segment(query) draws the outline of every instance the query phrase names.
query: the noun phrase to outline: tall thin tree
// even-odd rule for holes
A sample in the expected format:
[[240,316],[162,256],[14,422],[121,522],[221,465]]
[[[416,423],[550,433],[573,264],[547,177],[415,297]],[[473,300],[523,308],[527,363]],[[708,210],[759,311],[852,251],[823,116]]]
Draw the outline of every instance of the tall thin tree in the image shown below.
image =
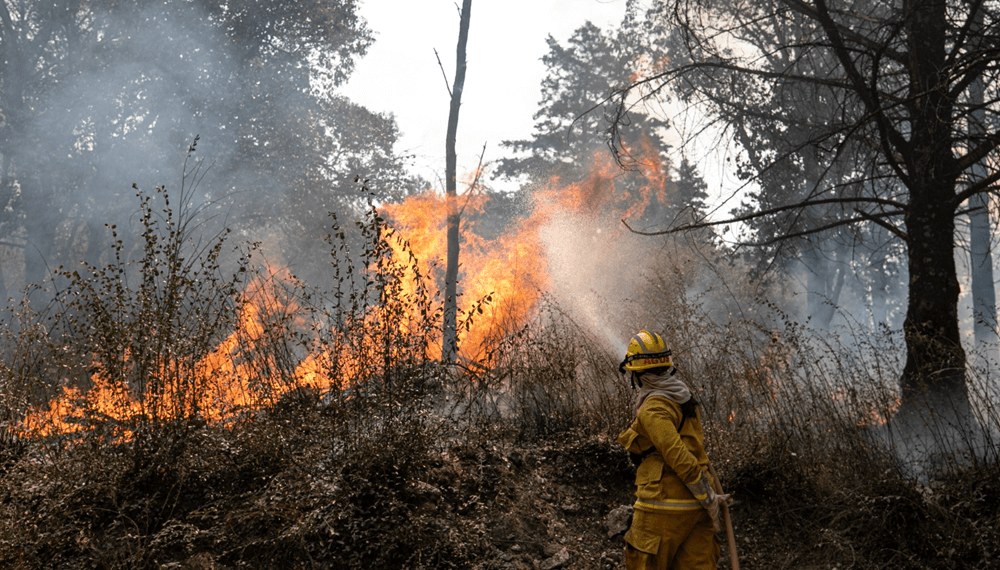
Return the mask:
[[[991,246],[992,234],[988,194],[983,192],[969,198],[969,234],[971,286],[973,299],[973,325],[978,365],[983,368],[997,359],[997,324],[996,299]],[[972,107],[968,128],[981,137],[988,134],[987,117],[982,107],[985,102],[986,85],[983,76],[978,76],[969,84],[968,97]],[[969,178],[973,181],[981,180],[990,175],[982,159],[969,168]],[[978,9],[971,21],[972,35],[978,38],[981,34],[984,21],[984,12]]]
[[463,0],[460,16],[460,27],[457,47],[456,72],[451,93],[450,110],[446,138],[446,192],[448,212],[447,221],[447,252],[445,286],[442,359],[447,362],[453,362],[457,354],[457,286],[458,276],[460,211],[457,201],[457,158],[455,149],[459,114],[466,73],[466,54],[471,8],[471,0]]

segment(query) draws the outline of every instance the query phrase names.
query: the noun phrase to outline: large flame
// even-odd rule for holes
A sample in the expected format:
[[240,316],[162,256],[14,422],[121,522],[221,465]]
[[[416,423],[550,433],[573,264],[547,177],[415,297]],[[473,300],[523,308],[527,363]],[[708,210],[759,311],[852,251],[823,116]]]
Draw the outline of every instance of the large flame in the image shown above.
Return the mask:
[[[638,175],[629,177],[605,150],[594,151],[586,174],[571,183],[556,177],[533,192],[533,207],[530,214],[516,221],[495,239],[484,239],[476,224],[490,205],[488,195],[476,191],[475,182],[478,176],[470,177],[469,192],[456,198],[455,208],[462,212],[458,309],[469,320],[459,329],[459,355],[466,360],[477,361],[491,342],[521,326],[533,316],[543,294],[553,291],[554,277],[564,282],[582,279],[604,261],[594,256],[616,256],[609,248],[619,245],[624,230],[619,221],[624,218],[641,218],[654,205],[667,205],[667,178],[662,161],[648,138],[641,137],[636,149],[624,149]],[[449,207],[446,197],[428,189],[399,203],[385,205],[383,209],[395,228],[405,237],[409,252],[415,256],[424,275],[432,276],[441,289],[446,262],[446,224]],[[552,266],[552,257],[566,258],[564,244],[553,244],[558,240],[577,243],[582,240],[592,259],[574,261],[572,267],[565,269]],[[574,234],[553,238],[553,227],[565,221],[566,216],[573,218]],[[603,328],[596,318],[590,324]],[[403,256],[403,244],[396,253]]]
[[[549,285],[543,248],[529,218],[498,238],[489,242],[476,233],[475,224],[467,219],[481,213],[488,200],[483,195],[458,196],[465,219],[461,225],[460,276],[460,297],[458,302],[461,324],[459,328],[459,353],[466,360],[478,360],[485,345],[492,339],[521,325],[530,318],[542,293]],[[446,264],[446,222],[448,208],[447,199],[430,189],[420,194],[409,197],[403,203],[386,205],[384,209],[399,232],[406,237],[406,243],[396,243],[397,255],[405,255],[404,246],[414,256],[423,274],[429,276],[439,289],[443,289],[443,276]],[[440,358],[439,343],[432,358]]]
[[[249,286],[240,307],[237,327],[210,352],[198,359],[166,358],[161,362],[155,385],[139,387],[113,381],[105,366],[98,362],[92,363],[91,387],[84,391],[69,385],[63,387],[60,395],[44,406],[27,414],[17,431],[32,436],[78,433],[99,420],[113,428],[112,437],[131,438],[131,430],[119,426],[134,425],[140,418],[150,421],[197,418],[211,422],[225,422],[248,410],[253,410],[277,402],[282,395],[297,387],[308,387],[322,392],[340,385],[330,373],[329,356],[326,352],[312,352],[298,364],[290,376],[274,373],[283,369],[276,360],[276,353],[266,346],[278,339],[268,337],[293,323],[298,306],[286,299],[279,299],[272,284],[290,278],[287,271],[268,271]],[[274,324],[275,317],[289,321],[280,326]],[[122,360],[127,365],[130,356],[126,353]]]
[[[619,184],[623,173],[606,152],[595,152],[590,172],[571,184],[555,178],[535,192],[532,212],[511,222],[497,238],[484,238],[475,220],[484,218],[489,196],[474,189],[457,197],[456,208],[462,212],[459,286],[459,356],[466,361],[482,363],[490,345],[532,319],[543,295],[553,289],[553,276],[565,281],[565,272],[586,276],[585,261],[576,259],[568,269],[551,263],[553,252],[552,228],[556,221],[571,216],[576,234],[565,239],[578,242],[594,256],[610,256],[606,243],[622,232],[618,219],[642,215],[653,203],[664,203],[667,178],[658,157],[647,140],[633,154],[643,182],[639,186]],[[273,272],[251,286],[241,306],[238,327],[207,354],[192,362],[164,361],[161,377],[175,379],[156,390],[141,393],[112,381],[101,366],[95,366],[88,391],[66,386],[61,395],[26,416],[20,431],[36,435],[65,434],[82,430],[93,417],[108,418],[111,424],[128,424],[138,417],[159,418],[197,417],[212,422],[225,422],[244,412],[272,404],[289,391],[306,385],[320,392],[342,387],[364,366],[371,366],[371,348],[354,338],[322,343],[301,358],[291,375],[284,372],[270,347],[283,341],[274,337],[274,314],[294,317],[299,308],[289,299],[279,299],[266,284],[291,278],[283,272]],[[384,229],[400,239],[385,239],[401,264],[414,263],[431,287],[430,297],[440,300],[446,259],[446,219],[449,206],[446,197],[430,190],[381,207],[391,224]],[[407,319],[390,319],[376,307],[359,316],[361,330],[412,326],[422,308],[411,301],[418,296],[418,279],[402,279],[392,293],[397,304],[414,313]],[[440,336],[427,347],[426,358],[440,358]],[[382,353],[389,360],[403,355]]]

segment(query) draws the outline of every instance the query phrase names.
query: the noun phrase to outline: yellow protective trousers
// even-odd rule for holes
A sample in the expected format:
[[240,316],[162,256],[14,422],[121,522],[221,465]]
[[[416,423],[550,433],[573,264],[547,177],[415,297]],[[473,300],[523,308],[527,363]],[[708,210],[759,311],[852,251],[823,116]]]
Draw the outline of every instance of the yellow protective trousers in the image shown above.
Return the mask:
[[626,535],[626,570],[716,570],[722,547],[716,538],[710,516],[705,509],[663,512],[634,511],[632,526]]

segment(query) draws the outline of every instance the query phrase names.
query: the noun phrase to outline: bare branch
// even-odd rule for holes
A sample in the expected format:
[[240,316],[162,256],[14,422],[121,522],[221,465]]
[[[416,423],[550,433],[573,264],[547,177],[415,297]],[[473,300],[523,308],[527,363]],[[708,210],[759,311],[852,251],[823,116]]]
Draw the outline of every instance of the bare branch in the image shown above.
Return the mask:
[[473,193],[478,186],[482,173],[483,161],[487,144],[485,141],[480,156],[475,176],[467,191],[466,199],[459,212],[460,217],[464,215],[464,212]]
[[[826,4],[825,0],[816,0],[817,13],[817,19],[832,42],[834,54],[838,59],[853,87],[852,90],[859,96],[871,115],[875,117],[879,130],[884,152],[887,157],[894,157],[896,149],[905,155],[909,155],[909,144],[899,131],[893,128],[886,119],[878,97],[878,92],[874,87],[878,66],[873,66],[873,72],[872,84],[867,84],[853,61],[841,35],[840,29],[830,16]],[[893,163],[894,170],[905,178],[905,173]]]
[[[859,45],[872,49],[876,49],[880,47],[873,44],[868,38],[841,24],[834,23],[839,34],[843,37]],[[802,0],[780,0],[791,9],[818,21],[820,16],[819,9],[815,6],[810,5]],[[905,54],[890,50],[886,53],[892,60],[901,65],[907,65],[907,59]]]
[[986,177],[971,184],[963,191],[956,194],[955,201],[956,206],[964,202],[977,194],[991,191],[995,183],[1000,180],[1000,169]]
[[[765,217],[783,212],[800,210],[813,206],[833,204],[849,204],[862,203],[875,204],[897,208],[901,212],[905,211],[906,205],[896,201],[882,198],[850,197],[838,197],[822,199],[807,200],[763,210],[755,211],[745,215],[728,218],[723,220],[681,227],[684,229],[696,229],[713,226],[744,222]],[[667,230],[643,235],[658,235],[668,233],[674,233],[681,230]]]
[[446,88],[449,95],[449,99],[452,98],[452,91],[445,71],[439,55],[435,47],[434,52],[441,71],[446,84]]
[[908,237],[905,231],[902,230],[896,226],[891,224],[877,216],[874,216],[868,213],[858,209],[854,209],[854,211],[866,220],[876,224],[884,228],[892,234],[895,235],[905,242],[908,241]]

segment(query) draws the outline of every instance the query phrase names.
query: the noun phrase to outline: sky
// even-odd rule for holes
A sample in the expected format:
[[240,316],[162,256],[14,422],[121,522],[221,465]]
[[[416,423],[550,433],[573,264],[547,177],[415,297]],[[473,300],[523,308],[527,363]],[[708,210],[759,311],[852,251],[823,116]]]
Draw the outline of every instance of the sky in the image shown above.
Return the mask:
[[[502,141],[529,138],[540,97],[540,83],[546,70],[540,58],[548,51],[546,39],[550,34],[561,43],[588,20],[603,28],[619,25],[625,13],[627,0],[473,0],[467,51],[467,73],[457,133],[458,175],[474,171],[485,148],[484,161],[488,162],[503,157]],[[360,11],[377,38],[341,93],[372,111],[393,113],[402,133],[397,150],[414,156],[414,172],[423,176],[437,187],[442,186],[449,101],[448,88],[453,83],[459,22],[456,0],[363,0]],[[448,78],[447,85],[435,54],[436,49]]]

